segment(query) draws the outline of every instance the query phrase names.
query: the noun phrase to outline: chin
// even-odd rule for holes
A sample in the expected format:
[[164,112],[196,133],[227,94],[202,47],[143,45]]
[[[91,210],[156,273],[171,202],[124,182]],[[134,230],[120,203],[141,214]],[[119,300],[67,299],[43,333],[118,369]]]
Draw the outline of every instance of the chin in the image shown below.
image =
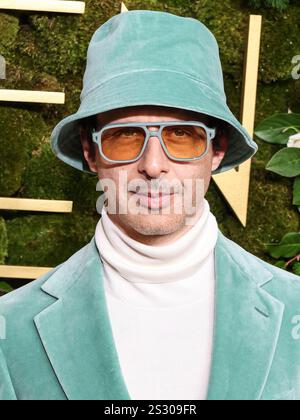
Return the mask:
[[138,233],[144,235],[160,235],[158,236],[167,235],[176,232],[181,229],[185,224],[185,215],[181,214],[151,214],[149,210],[149,214],[132,214],[120,215],[123,225],[124,225]]

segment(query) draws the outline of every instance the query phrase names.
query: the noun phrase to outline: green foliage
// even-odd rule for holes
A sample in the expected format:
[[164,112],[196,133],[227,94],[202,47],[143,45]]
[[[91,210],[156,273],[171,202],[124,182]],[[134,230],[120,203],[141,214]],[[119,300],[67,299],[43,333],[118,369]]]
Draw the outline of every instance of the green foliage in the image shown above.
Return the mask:
[[294,182],[293,195],[293,204],[299,206],[300,206],[300,176],[297,176]]
[[70,215],[56,214],[37,214],[23,215],[19,214],[14,218],[6,222],[9,241],[8,246],[8,256],[7,263],[11,265],[34,265],[49,267],[55,266],[66,260],[82,246],[89,242],[93,235],[96,227],[97,219],[89,214],[82,212],[74,212]]
[[5,220],[1,217],[0,218],[0,264],[3,264],[6,256],[7,256],[7,236]]
[[0,281],[0,296],[2,295],[10,292],[13,291],[13,288],[7,283],[3,281]]
[[[300,186],[299,182],[300,172],[300,148],[294,146],[296,145],[297,137],[291,136],[300,132],[300,114],[292,113],[286,114],[277,114],[268,118],[259,124],[255,131],[256,135],[265,142],[276,144],[285,144],[288,146],[276,152],[266,166],[267,170],[284,177],[291,178],[295,178],[293,189],[293,204],[298,206],[300,203]],[[266,249],[273,258],[277,258],[286,257],[284,258],[294,257],[287,262],[281,260],[276,263],[278,267],[286,269],[291,267],[294,272],[297,272],[296,264],[300,261],[300,233],[290,232],[283,237],[280,243],[267,245]]]
[[[248,23],[251,10],[247,10],[239,0],[225,0],[221,2],[210,2],[206,0],[196,0],[194,9],[195,11],[194,17],[203,21],[213,32],[220,46],[220,53],[224,72],[233,76],[236,81],[242,81],[243,75],[244,53],[247,39]],[[299,54],[300,46],[300,39],[299,34],[300,30],[299,5],[297,6],[291,6],[283,13],[279,13],[274,10],[258,10],[263,17],[263,26],[259,74],[259,81],[266,83],[281,80],[290,80],[293,67],[291,60],[295,56]]]
[[97,178],[91,175],[80,172],[66,165],[55,157],[48,142],[40,147],[35,153],[28,166],[24,172],[22,182],[22,190],[19,195],[24,198],[29,197],[36,199],[45,199],[68,200],[74,201],[74,209],[79,211],[85,211],[96,212],[96,202],[99,194],[96,190]]
[[272,7],[276,9],[282,10],[286,9],[290,2],[289,0],[249,0],[250,7],[251,6],[258,8],[265,6],[266,7]]
[[0,106],[0,131],[1,135],[0,148],[1,163],[0,182],[0,188],[1,196],[10,196],[16,193],[21,187],[21,180],[23,172],[30,161],[30,157],[34,154],[40,143],[47,141],[48,139],[46,127],[41,115],[37,112],[9,107],[4,106]]
[[264,165],[261,165],[254,157],[252,162],[251,175],[251,180],[249,194],[248,219],[246,229],[242,227],[236,217],[218,193],[217,187],[211,183],[207,197],[208,200],[211,205],[211,211],[217,218],[220,228],[224,234],[250,252],[268,262],[274,264],[274,259],[266,253],[265,243],[277,241],[286,233],[299,231],[299,214],[296,208],[292,204],[292,181],[271,172],[266,171]]
[[218,42],[220,49],[220,54],[224,72],[232,77],[237,81],[241,81],[242,75],[244,55],[245,45],[247,37],[247,26],[249,17],[241,7],[239,1],[225,0],[221,2],[213,2],[205,0],[195,0],[194,17],[198,19],[208,26],[215,36]]
[[287,144],[289,137],[296,133],[300,132],[300,114],[292,113],[286,113],[284,114],[276,114],[266,119],[257,126],[255,130],[255,134],[261,139],[267,142],[275,144]]
[[2,55],[8,52],[10,48],[11,47],[12,47],[16,39],[19,29],[19,22],[17,17],[11,15],[5,14],[0,14],[0,31],[1,35],[0,40],[0,52]]
[[266,247],[267,250],[273,258],[277,259],[282,258],[288,259],[288,261],[284,260],[280,260],[275,264],[279,267],[287,270],[291,269],[293,273],[299,275],[300,255],[300,232],[292,232],[285,235],[284,236],[279,243],[275,243],[267,244]]
[[[6,256],[7,256],[7,245],[8,247],[7,240],[7,235],[5,221],[1,216],[0,219],[0,264],[3,264]],[[5,282],[0,280],[0,296],[11,291],[12,291],[12,287]]]
[[257,97],[256,118],[256,125],[263,120],[275,114],[282,113],[286,113],[289,109],[296,113],[297,112],[297,106],[300,106],[300,90],[299,92],[299,96],[297,96],[297,83],[292,78],[287,81],[282,81],[265,84],[260,82],[258,85]]
[[285,148],[277,152],[270,161],[266,167],[267,170],[274,172],[282,176],[288,177],[292,178],[300,176],[300,148],[291,147],[289,148]]
[[294,274],[298,275],[299,277],[300,275],[300,262],[296,262],[295,264],[294,262],[293,269]]
[[286,144],[288,147],[278,150],[266,165],[266,169],[277,174],[290,178],[295,178],[293,189],[293,204],[298,205],[300,201],[299,197],[300,193],[299,175],[300,177],[300,148],[296,147],[297,138],[294,138],[294,135],[300,133],[300,114],[294,113],[288,113],[284,114],[276,114],[262,121],[255,129],[255,134],[262,140],[267,143],[276,144]]
[[[0,152],[1,160],[0,183],[0,196],[28,198],[73,200],[75,211],[71,214],[60,214],[9,212],[0,212],[0,261],[14,265],[53,266],[62,262],[90,240],[99,217],[95,209],[98,194],[96,190],[97,177],[76,171],[55,158],[49,146],[49,138],[52,129],[61,118],[77,110],[85,65],[87,47],[93,33],[100,25],[120,11],[120,0],[86,0],[86,14],[79,16],[52,14],[13,12],[8,14],[0,13],[0,52],[7,61],[7,80],[0,82],[2,88],[66,91],[66,102],[65,106],[1,104],[0,109]],[[300,4],[292,0],[286,9],[270,8],[270,2],[261,1],[254,6],[260,9],[255,10],[248,0],[227,0],[215,2],[204,0],[148,0],[126,0],[129,9],[160,10],[202,20],[213,32],[219,43],[228,103],[235,114],[239,117],[242,87],[244,56],[246,45],[249,16],[253,12],[263,14],[263,30],[259,76],[256,123],[275,113],[286,113],[288,108],[300,113],[300,82],[292,79],[291,74],[293,67],[291,60],[300,52],[299,24],[300,20]],[[266,252],[264,243],[278,241],[286,233],[299,231],[299,214],[292,204],[293,181],[265,170],[266,164],[280,148],[278,144],[268,144],[256,138],[259,150],[253,159],[249,203],[249,212],[247,228],[243,228],[213,183],[210,187],[207,198],[223,232],[250,252],[269,262],[275,262]]]
[[263,18],[263,26],[260,61],[259,76],[259,80],[266,83],[282,80],[290,80],[292,71],[294,67],[292,60],[295,56],[299,54],[300,48],[300,39],[299,35],[300,31],[299,6],[290,6],[287,10],[282,13],[275,12],[274,10],[266,11],[261,11]]
[[279,258],[283,257],[286,258],[290,258],[295,256],[300,253],[300,233],[294,232],[285,235],[280,242],[281,243],[275,244],[271,244],[267,245],[267,247],[268,251],[273,258]]

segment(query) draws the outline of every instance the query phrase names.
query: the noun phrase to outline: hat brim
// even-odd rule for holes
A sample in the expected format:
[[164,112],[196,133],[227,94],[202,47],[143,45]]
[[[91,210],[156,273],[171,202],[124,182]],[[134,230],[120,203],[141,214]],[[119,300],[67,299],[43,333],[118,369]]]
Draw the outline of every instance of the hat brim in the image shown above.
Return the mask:
[[51,148],[55,155],[67,164],[84,172],[96,174],[90,170],[84,157],[80,137],[78,121],[84,118],[115,109],[133,106],[152,105],[163,106],[188,110],[212,116],[226,122],[230,125],[229,142],[227,151],[219,167],[211,173],[215,175],[233,169],[252,157],[258,151],[258,146],[230,110],[224,96],[215,94],[207,85],[186,74],[172,71],[153,70],[149,70],[124,73],[107,80],[92,91],[86,94],[77,113],[62,120],[54,129],[51,138]]

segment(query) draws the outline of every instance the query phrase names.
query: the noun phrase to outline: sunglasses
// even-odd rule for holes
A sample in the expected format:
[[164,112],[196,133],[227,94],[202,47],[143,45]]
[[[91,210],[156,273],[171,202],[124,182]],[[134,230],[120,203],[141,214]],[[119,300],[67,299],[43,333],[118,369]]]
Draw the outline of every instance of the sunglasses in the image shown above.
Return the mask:
[[[207,127],[204,123],[192,121],[188,122],[175,121],[177,122],[167,121],[169,122],[155,122],[133,123],[111,124],[105,126],[100,131],[92,130],[92,136],[93,142],[98,144],[100,155],[109,162],[114,163],[131,163],[140,159],[144,152],[151,137],[158,137],[163,149],[169,158],[176,161],[193,161],[202,159],[208,153],[210,141],[216,136],[216,129]],[[149,130],[148,127],[158,127],[158,130]]]

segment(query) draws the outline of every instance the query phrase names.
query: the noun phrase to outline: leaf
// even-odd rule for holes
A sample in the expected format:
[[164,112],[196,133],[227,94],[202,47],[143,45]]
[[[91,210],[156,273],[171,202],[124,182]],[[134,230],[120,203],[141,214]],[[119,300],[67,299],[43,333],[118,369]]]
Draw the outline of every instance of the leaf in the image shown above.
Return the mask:
[[300,175],[300,148],[291,147],[289,148],[285,148],[278,151],[268,163],[266,169],[270,171],[286,177],[296,177]]
[[0,282],[0,290],[6,293],[8,293],[12,291],[13,291],[13,289],[8,283],[1,281]]
[[275,266],[279,268],[285,269],[285,264],[286,264],[285,260],[281,260],[277,262],[276,262]]
[[294,257],[300,253],[300,233],[293,232],[287,234],[282,238],[280,243],[276,244],[267,244],[266,247],[267,250],[272,257],[277,259],[280,258],[290,258]]
[[[292,269],[293,273],[297,275],[300,276],[300,267],[300,262],[297,262],[293,264]],[[300,278],[299,276],[299,280],[300,280]]]
[[287,144],[290,136],[300,131],[300,114],[294,113],[287,113],[285,114],[276,114],[273,116],[268,118],[259,124],[256,128],[255,133],[257,137],[266,142],[276,144]]
[[299,206],[300,206],[300,176],[296,178],[294,182],[293,193],[293,204]]

